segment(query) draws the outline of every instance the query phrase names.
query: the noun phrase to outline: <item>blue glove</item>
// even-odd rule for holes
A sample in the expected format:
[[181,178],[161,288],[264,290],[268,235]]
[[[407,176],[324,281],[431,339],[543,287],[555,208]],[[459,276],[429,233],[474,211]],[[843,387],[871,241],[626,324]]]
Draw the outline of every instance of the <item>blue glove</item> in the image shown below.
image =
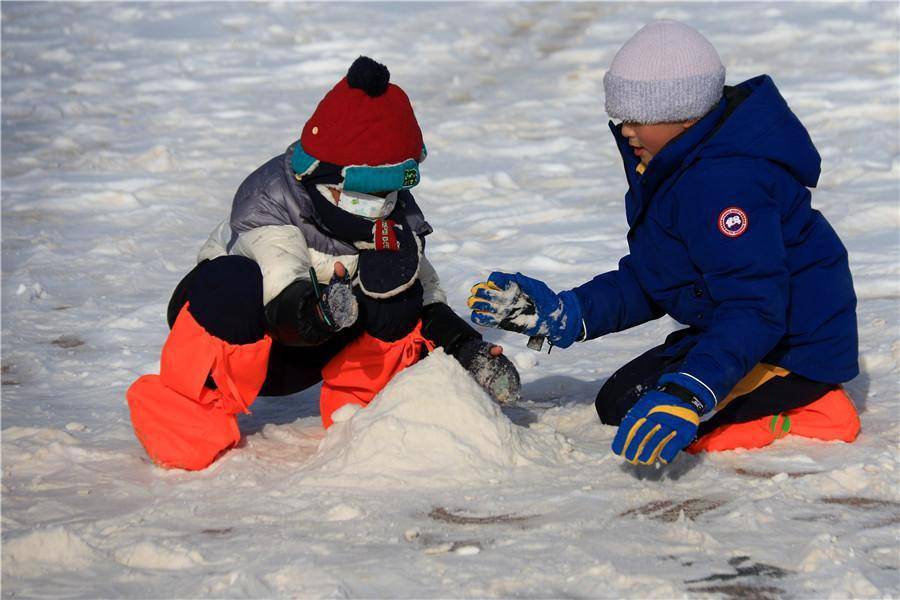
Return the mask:
[[633,464],[652,464],[658,459],[665,464],[672,461],[678,453],[692,442],[696,435],[701,415],[713,409],[716,404],[715,396],[709,388],[697,379],[685,373],[670,373],[662,376],[657,387],[645,393],[623,418],[612,444],[614,454],[620,455]]
[[520,273],[512,274],[493,272],[486,281],[474,285],[467,303],[472,310],[471,319],[474,323],[488,327],[495,327],[532,336],[545,336],[553,345],[566,348],[583,336],[582,312],[574,292],[568,291],[557,294],[541,281],[524,276]]

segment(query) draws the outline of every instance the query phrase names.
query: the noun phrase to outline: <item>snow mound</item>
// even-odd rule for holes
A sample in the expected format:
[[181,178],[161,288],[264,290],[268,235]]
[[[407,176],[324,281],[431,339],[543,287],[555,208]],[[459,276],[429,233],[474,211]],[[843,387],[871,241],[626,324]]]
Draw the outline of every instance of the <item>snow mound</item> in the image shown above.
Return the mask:
[[325,478],[329,483],[358,485],[362,482],[373,484],[402,482],[422,486],[463,484],[506,477],[513,468],[564,463],[572,460],[573,449],[567,440],[546,426],[522,427],[513,424],[455,360],[437,349],[423,360],[396,376],[366,408],[347,415],[346,420],[336,421],[320,444],[308,467],[311,478]]
[[34,531],[18,538],[4,541],[2,551],[2,571],[4,577],[36,577],[49,572],[78,570],[88,566],[95,559],[95,553],[82,539],[64,528],[54,528]]
[[129,567],[147,569],[178,570],[191,568],[196,565],[204,563],[204,559],[197,551],[184,548],[180,546],[173,548],[168,548],[149,542],[141,542],[120,549],[115,552],[115,560],[119,563]]

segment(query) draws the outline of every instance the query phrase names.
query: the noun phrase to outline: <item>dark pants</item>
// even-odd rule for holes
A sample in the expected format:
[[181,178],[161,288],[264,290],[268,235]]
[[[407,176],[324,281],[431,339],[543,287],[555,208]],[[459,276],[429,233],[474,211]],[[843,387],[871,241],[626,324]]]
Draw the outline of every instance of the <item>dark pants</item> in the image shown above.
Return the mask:
[[[481,336],[446,304],[434,303],[422,308],[419,302],[415,321],[409,326],[409,318],[403,315],[405,299],[399,296],[377,303],[370,299],[362,301],[360,320],[354,325],[336,333],[323,344],[311,346],[289,346],[273,340],[268,363],[266,379],[258,395],[265,396],[278,396],[296,393],[321,382],[321,369],[349,343],[365,331],[387,341],[400,338],[394,332],[398,326],[409,329],[421,318],[423,336],[454,357],[465,342],[472,340],[481,340]],[[181,280],[174,291],[168,306],[167,317],[170,329],[182,307],[188,302],[192,316],[209,333],[231,344],[251,344],[262,338],[267,329],[262,290],[262,273],[254,261],[245,257],[228,255],[201,262]],[[215,384],[210,377],[206,385],[214,388]],[[379,333],[391,333],[385,338]]]
[[[626,414],[645,392],[653,388],[663,373],[675,372],[693,346],[690,339],[696,332],[690,329],[682,329],[671,334],[662,345],[653,348],[629,362],[614,373],[601,388],[596,399],[596,409],[602,422],[611,425],[618,425]],[[734,399],[726,406],[700,425],[698,437],[724,425],[749,421],[808,405],[836,387],[835,385],[813,381],[792,373],[785,377],[774,377],[749,393]]]
[[[167,318],[170,329],[184,304],[190,302],[190,311],[195,320],[211,334],[231,344],[243,344],[252,343],[262,338],[265,332],[265,320],[262,291],[262,275],[255,261],[239,256],[223,256],[213,260],[201,262],[178,283],[168,305]],[[269,357],[266,379],[259,393],[262,396],[278,396],[296,393],[321,382],[321,368],[360,332],[357,328],[352,327],[337,334],[322,345],[303,347],[286,346],[273,341]],[[207,382],[208,387],[216,387],[211,378]]]

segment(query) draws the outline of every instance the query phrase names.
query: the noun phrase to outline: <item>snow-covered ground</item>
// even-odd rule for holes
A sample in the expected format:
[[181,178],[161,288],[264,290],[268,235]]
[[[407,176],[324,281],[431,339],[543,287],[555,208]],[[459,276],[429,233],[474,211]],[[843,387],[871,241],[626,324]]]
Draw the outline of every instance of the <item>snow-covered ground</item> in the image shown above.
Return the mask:
[[[900,597],[900,508],[898,438],[900,423],[900,173],[898,4],[678,4],[145,4],[2,2],[2,594],[7,597],[456,597]],[[613,267],[625,249],[624,180],[603,109],[602,75],[618,46],[649,19],[682,19],[705,32],[721,52],[730,84],[770,72],[823,154],[823,175],[813,203],[826,214],[849,248],[859,303],[862,374],[847,386],[862,410],[863,434],[852,446],[783,439],[768,450],[681,458],[665,469],[635,469],[609,453],[613,429],[599,424],[592,404],[595,391],[616,367],[660,340],[675,324],[667,320],[549,355],[525,350],[523,337],[490,332],[522,370],[525,400],[502,414],[463,382],[439,353],[398,379],[389,401],[336,426],[323,443],[315,389],[287,398],[260,398],[242,425],[246,441],[203,473],[169,472],[151,466],[131,431],[123,393],[139,374],[157,371],[167,298],[246,174],[294,140],[320,97],[361,53],[385,62],[412,99],[430,151],[416,195],[436,231],[427,246],[455,309],[463,313],[468,287],[493,269],[520,270],[563,289]]]

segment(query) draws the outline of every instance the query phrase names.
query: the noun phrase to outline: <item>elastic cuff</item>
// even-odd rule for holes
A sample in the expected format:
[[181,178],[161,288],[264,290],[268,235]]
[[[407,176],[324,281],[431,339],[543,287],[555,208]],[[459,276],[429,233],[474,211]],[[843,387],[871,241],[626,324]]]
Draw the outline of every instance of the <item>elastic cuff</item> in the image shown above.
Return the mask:
[[586,333],[583,320],[581,307],[575,292],[570,290],[559,293],[559,297],[562,305],[561,326],[557,332],[551,332],[550,339],[554,346],[565,348],[571,346],[574,342],[579,340]]
[[708,385],[696,377],[686,372],[664,373],[659,380],[659,384],[668,383],[673,383],[686,389],[702,402],[704,408],[703,415],[715,409],[718,402],[716,396]]

